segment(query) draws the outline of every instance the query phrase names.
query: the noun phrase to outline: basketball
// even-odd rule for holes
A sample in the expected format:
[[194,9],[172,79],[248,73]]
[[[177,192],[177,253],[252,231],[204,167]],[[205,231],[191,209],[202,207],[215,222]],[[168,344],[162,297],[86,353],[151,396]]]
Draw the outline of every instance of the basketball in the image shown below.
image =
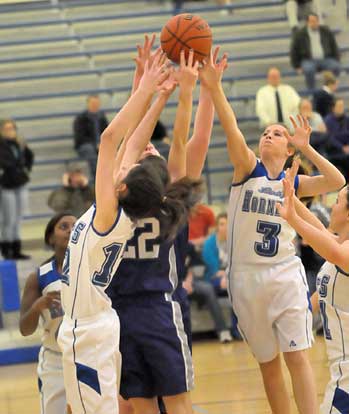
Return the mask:
[[180,14],[173,17],[166,23],[161,32],[160,40],[162,49],[167,55],[169,59],[178,64],[180,60],[180,51],[184,48],[186,57],[187,57],[190,49],[193,49],[194,53],[194,61],[196,60],[201,61],[209,56],[212,44],[212,32],[208,23],[199,16],[190,14]]

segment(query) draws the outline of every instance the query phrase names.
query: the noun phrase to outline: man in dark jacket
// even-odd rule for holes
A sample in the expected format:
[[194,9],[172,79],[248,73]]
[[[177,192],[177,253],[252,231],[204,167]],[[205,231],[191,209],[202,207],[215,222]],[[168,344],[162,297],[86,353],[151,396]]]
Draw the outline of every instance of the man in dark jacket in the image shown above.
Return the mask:
[[296,69],[298,73],[304,72],[306,84],[309,90],[314,90],[315,86],[315,74],[317,71],[330,70],[338,76],[340,71],[340,66],[339,59],[340,59],[338,47],[334,36],[328,27],[319,25],[319,17],[315,14],[309,14],[306,26],[302,29],[295,33],[292,41],[290,57],[292,66]]
[[94,180],[96,172],[97,154],[99,143],[99,139],[101,134],[107,126],[108,122],[104,113],[101,109],[100,97],[91,94],[87,99],[87,110],[78,115],[74,121],[73,130],[74,128],[74,146],[80,157],[88,162],[90,169],[91,179]]
[[324,118],[331,113],[335,102],[335,98],[334,94],[338,87],[338,81],[332,72],[328,71],[323,71],[323,85],[321,89],[315,91],[313,97],[313,103],[315,111],[317,112]]
[[340,169],[348,181],[349,175],[349,117],[345,113],[344,103],[343,99],[337,99],[333,108],[332,113],[326,116],[325,121],[330,138],[331,151],[329,153],[329,160]]

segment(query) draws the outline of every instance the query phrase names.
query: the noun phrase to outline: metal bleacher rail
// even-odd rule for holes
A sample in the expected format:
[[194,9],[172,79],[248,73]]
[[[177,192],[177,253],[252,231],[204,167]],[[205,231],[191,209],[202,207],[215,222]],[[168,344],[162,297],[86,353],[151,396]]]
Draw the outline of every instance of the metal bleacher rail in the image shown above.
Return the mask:
[[[103,94],[109,97],[109,103],[103,106],[108,115],[114,114],[121,102],[113,107],[113,97],[118,96],[126,97],[130,89],[130,79],[134,66],[123,62],[112,65],[106,64],[95,65],[94,59],[98,57],[131,56],[135,48],[128,46],[131,42],[115,47],[104,47],[88,46],[85,42],[113,39],[122,39],[143,34],[145,31],[158,33],[165,18],[170,16],[170,9],[147,8],[141,11],[124,12],[124,7],[120,13],[103,13],[98,11],[84,15],[83,10],[103,5],[123,5],[130,3],[125,0],[75,0],[65,1],[54,0],[23,3],[18,7],[11,5],[0,5],[0,15],[5,16],[20,10],[21,19],[13,22],[0,19],[0,35],[3,31],[24,30],[32,28],[65,27],[63,36],[58,30],[58,35],[43,35],[29,36],[25,33],[21,38],[7,38],[0,42],[0,85],[9,85],[9,93],[1,93],[0,105],[16,104],[17,108],[28,103],[55,102],[59,99],[70,99],[83,97],[89,94]],[[238,45],[253,45],[258,42],[284,42],[290,40],[290,33],[276,29],[285,25],[286,20],[282,12],[270,16],[263,12],[263,17],[259,16],[236,17],[227,19],[221,16],[210,21],[212,28],[218,32],[214,43],[237,49]],[[38,91],[28,93],[20,90],[20,85],[26,82],[53,81],[65,78],[77,79],[89,75],[98,77],[98,83],[92,87],[50,92]],[[227,74],[223,82],[233,104],[252,105],[256,92],[236,92],[235,85],[261,80],[265,78],[265,70],[255,73]],[[63,119],[65,123],[70,122],[79,111],[75,110],[58,110],[54,108],[42,112],[35,110],[30,113],[20,113],[9,114],[21,125]],[[288,50],[279,50],[271,50],[254,53],[239,52],[232,60],[233,64],[265,63],[274,64],[288,59]],[[146,18],[154,22],[140,28],[136,23],[131,28],[114,30],[97,30],[92,33],[74,30],[76,26],[101,22],[125,22],[131,19],[135,21]],[[209,156],[204,171],[208,186],[208,202],[216,202],[227,199],[227,192],[223,187],[221,193],[213,193],[210,183],[214,175],[222,173],[231,173],[232,169],[228,164],[211,166]],[[38,46],[50,51],[50,45],[74,41],[74,50],[61,53],[37,51],[9,56],[1,51],[11,47]],[[30,144],[51,143],[61,145],[69,144],[72,140],[72,134],[67,132],[50,132],[42,134],[35,132],[27,137]],[[282,7],[283,2],[279,0],[266,1],[251,0],[237,3],[227,7],[235,11],[263,10]],[[83,67],[60,70],[31,70],[29,65],[44,62],[68,61],[75,58],[85,58]],[[73,150],[69,156],[37,157],[34,168],[64,165],[76,159]],[[196,6],[190,4],[190,12],[215,16],[222,9],[214,5]],[[35,183],[29,187],[32,194],[44,193],[60,186],[57,182]],[[104,77],[119,74],[129,79],[120,86],[110,87],[104,85]],[[231,29],[237,32],[240,27],[261,27],[257,34],[250,34],[221,35],[221,31]],[[252,124],[256,130],[257,120],[253,113],[239,113],[239,122],[248,125]],[[1,69],[7,65],[11,68],[17,64],[27,64],[29,69],[23,73],[18,69],[16,74],[5,74]],[[210,150],[224,149],[225,143],[216,139],[211,143]],[[59,13],[53,18],[42,17],[39,11],[55,10]],[[290,79],[299,80],[294,70],[283,70],[283,76]],[[50,216],[50,212],[39,212],[26,218],[32,219]],[[345,55],[349,53],[349,43],[341,46],[341,52]],[[349,58],[343,66],[343,73],[349,73]],[[340,93],[348,93],[349,87],[345,85],[340,88]],[[83,11],[73,18],[68,14],[75,10]],[[168,111],[173,111],[176,105],[173,100],[168,106]],[[261,29],[267,26],[276,28],[273,33]],[[143,0],[134,0],[133,3],[145,4]],[[10,91],[15,83],[19,90]],[[33,11],[38,11],[38,17],[33,18]],[[219,123],[215,120],[215,129],[219,128]],[[334,31],[340,36],[340,27]],[[304,89],[300,94],[307,95]]]

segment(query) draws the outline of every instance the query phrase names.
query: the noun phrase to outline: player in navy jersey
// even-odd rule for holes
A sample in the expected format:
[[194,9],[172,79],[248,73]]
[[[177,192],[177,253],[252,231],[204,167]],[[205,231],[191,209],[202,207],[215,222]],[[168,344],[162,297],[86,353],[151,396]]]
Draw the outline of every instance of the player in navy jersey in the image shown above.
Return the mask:
[[260,138],[259,145],[260,161],[248,146],[242,133],[239,128],[235,115],[226,97],[219,77],[211,61],[205,63],[201,76],[209,86],[212,98],[227,139],[227,148],[234,170],[228,210],[228,247],[229,251],[228,270],[229,291],[240,328],[260,366],[266,392],[273,414],[290,414],[290,400],[282,374],[280,352],[281,350],[291,376],[295,400],[300,413],[313,414],[318,413],[315,383],[310,363],[306,351],[312,345],[311,314],[305,272],[300,260],[295,254],[293,242],[295,234],[287,222],[280,217],[275,206],[283,197],[282,180],[286,161],[294,152],[294,146],[318,169],[319,175],[311,177],[303,175],[295,176],[295,186],[300,197],[310,196],[336,190],[344,184],[344,178],[336,168],[312,148],[309,142],[311,129],[307,121],[298,115],[298,124],[291,116],[294,132],[292,137],[283,125],[271,125],[267,127]]
[[[191,356],[191,342],[189,308],[186,294],[181,285],[185,274],[185,261],[188,238],[188,230],[186,225],[172,242],[164,242],[159,237],[157,220],[151,216],[138,222],[134,237],[128,242],[123,261],[118,269],[108,292],[120,317],[121,329],[120,347],[123,359],[121,385],[120,392],[123,397],[130,400],[136,413],[159,413],[157,397],[162,395],[168,413],[184,414],[193,412],[189,393],[193,386],[193,370]],[[173,134],[173,140],[167,165],[153,146],[149,145],[141,158],[141,165],[151,165],[159,171],[166,185],[185,176],[192,178],[200,177],[206,155],[211,133],[214,113],[212,103],[205,86],[201,85],[199,104],[196,116],[193,137],[186,143],[189,132],[192,108],[192,94],[198,74],[193,65],[191,52],[186,64],[182,52],[182,61],[180,69],[175,75],[179,85],[179,100]],[[225,56],[217,66],[222,74],[226,66]],[[215,61],[218,53],[218,48],[215,54]]]
[[[64,312],[63,322],[59,330],[58,342],[63,354],[63,370],[67,401],[74,414],[118,414],[117,393],[121,360],[119,349],[119,320],[105,291],[121,261],[127,241],[133,235],[135,222],[152,214],[159,222],[159,236],[165,240],[172,237],[186,217],[200,194],[201,182],[183,178],[165,187],[155,168],[149,165],[135,164],[146,147],[157,120],[169,97],[177,84],[170,75],[171,71],[165,55],[158,49],[151,62],[147,60],[139,87],[101,135],[96,174],[96,203],[79,218],[72,232],[64,260],[62,282],[62,304]],[[158,95],[149,109],[148,108],[157,90]]]
[[326,389],[321,409],[321,414],[342,414],[349,413],[349,361],[346,350],[349,346],[349,219],[349,187],[347,186],[340,191],[331,212],[330,227],[331,231],[327,230],[317,218],[308,210],[299,214],[295,208],[295,203],[299,201],[294,197],[294,191],[292,183],[292,177],[288,177],[284,182],[285,194],[284,206],[278,205],[280,214],[306,241],[317,253],[327,260],[319,271],[317,279],[317,291],[312,298],[314,310],[320,310],[322,317],[331,377]]
[[38,374],[41,414],[64,414],[66,407],[66,399],[63,378],[62,355],[57,343],[58,330],[63,318],[63,312],[60,301],[61,277],[64,254],[68,244],[71,231],[77,218],[69,213],[61,213],[53,217],[46,226],[45,235],[45,244],[54,250],[54,255],[39,267],[38,271],[30,274],[26,282],[21,302],[19,327],[23,336],[32,335],[40,324],[43,328],[42,345],[39,353]]

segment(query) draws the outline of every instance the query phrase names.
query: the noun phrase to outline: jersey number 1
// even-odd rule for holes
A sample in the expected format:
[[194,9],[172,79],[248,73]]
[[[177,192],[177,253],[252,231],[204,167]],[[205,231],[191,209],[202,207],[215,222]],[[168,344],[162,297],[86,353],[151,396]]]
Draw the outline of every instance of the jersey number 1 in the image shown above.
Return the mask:
[[92,283],[98,286],[102,286],[103,287],[107,286],[110,282],[112,275],[113,266],[114,266],[120,254],[123,245],[119,243],[112,243],[104,248],[105,260],[102,265],[101,270],[94,272],[92,279]]

